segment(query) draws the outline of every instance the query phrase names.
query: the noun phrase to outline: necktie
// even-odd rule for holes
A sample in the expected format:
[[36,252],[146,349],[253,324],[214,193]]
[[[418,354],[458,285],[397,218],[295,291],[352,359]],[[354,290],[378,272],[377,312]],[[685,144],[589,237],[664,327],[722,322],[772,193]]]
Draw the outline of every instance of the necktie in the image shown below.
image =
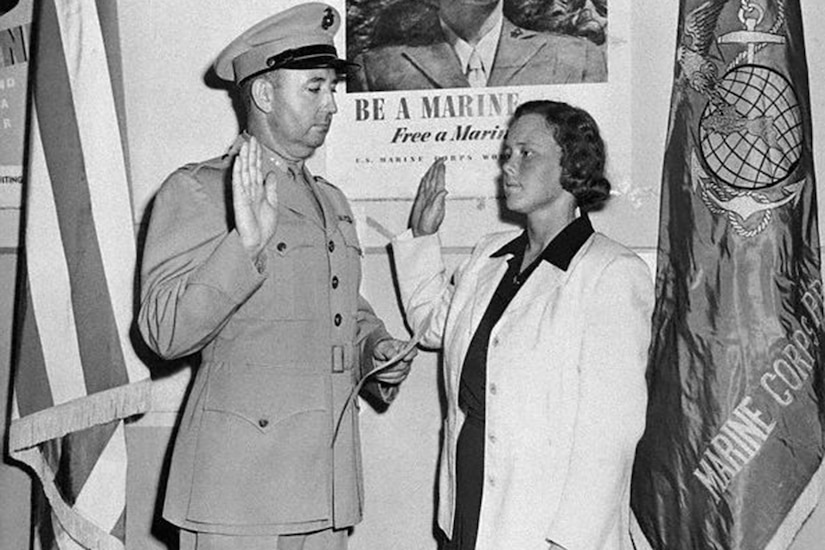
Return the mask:
[[467,66],[467,71],[466,75],[470,86],[474,88],[486,86],[486,78],[481,58],[475,48],[474,48],[471,53]]

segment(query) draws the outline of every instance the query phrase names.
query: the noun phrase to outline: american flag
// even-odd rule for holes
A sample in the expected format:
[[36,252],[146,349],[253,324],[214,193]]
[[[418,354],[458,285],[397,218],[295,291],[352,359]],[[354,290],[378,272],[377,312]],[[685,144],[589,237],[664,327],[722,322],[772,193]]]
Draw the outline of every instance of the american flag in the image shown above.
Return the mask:
[[126,453],[123,419],[148,410],[150,402],[148,373],[130,344],[136,250],[125,150],[119,52],[114,1],[100,0],[49,0],[36,3],[33,21],[31,92],[26,182],[24,268],[18,286],[14,395],[9,444],[12,457],[27,464],[37,475],[49,505],[46,515],[35,518],[35,541],[42,548],[122,549],[125,545]]

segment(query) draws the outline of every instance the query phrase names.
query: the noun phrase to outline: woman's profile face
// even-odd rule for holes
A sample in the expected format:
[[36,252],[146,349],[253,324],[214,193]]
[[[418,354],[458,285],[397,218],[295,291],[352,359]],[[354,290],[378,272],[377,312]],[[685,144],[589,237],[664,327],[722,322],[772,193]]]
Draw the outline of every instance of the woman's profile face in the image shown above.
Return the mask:
[[562,196],[569,193],[563,189],[560,182],[561,170],[560,162],[562,151],[555,139],[551,128],[542,116],[537,114],[526,114],[514,121],[510,127],[505,138],[502,154],[503,189],[508,209],[521,214],[530,214],[536,211],[550,207]]

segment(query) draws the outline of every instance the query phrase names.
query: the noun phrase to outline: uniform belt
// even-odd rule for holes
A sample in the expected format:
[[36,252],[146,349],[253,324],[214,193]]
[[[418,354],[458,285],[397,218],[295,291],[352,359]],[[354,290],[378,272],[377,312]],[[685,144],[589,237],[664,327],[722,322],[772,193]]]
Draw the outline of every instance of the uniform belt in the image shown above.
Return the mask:
[[241,363],[270,366],[275,369],[296,370],[306,373],[315,372],[319,374],[330,373],[342,373],[353,369],[356,365],[357,357],[354,346],[350,344],[336,344],[324,346],[313,346],[294,357],[288,357],[283,353],[279,353],[277,346],[260,345],[250,342],[222,341],[218,339],[203,351],[203,362],[221,362],[237,364]]
[[352,365],[352,362],[345,362],[345,351],[344,346],[340,345],[333,345],[331,350],[332,352],[332,358],[331,362],[332,366],[332,372],[337,373],[344,372],[345,368],[347,364]]

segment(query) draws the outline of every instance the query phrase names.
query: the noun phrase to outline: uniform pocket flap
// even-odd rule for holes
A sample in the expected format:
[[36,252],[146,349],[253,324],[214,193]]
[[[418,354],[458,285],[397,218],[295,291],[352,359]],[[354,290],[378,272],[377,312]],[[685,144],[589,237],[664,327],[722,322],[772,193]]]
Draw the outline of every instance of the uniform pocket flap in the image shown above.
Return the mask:
[[289,220],[279,220],[278,228],[267,246],[279,256],[288,256],[294,252],[304,248],[318,246],[319,240],[319,236],[310,233],[307,223],[302,221],[289,223]]
[[224,365],[210,372],[207,395],[204,408],[210,411],[221,412],[242,418],[263,432],[272,430],[289,418],[308,413],[324,413],[328,410],[327,403],[328,399],[323,377],[310,375],[300,375],[285,373],[272,367],[249,365]]
[[360,244],[356,227],[353,222],[344,220],[339,222],[338,227],[341,233],[346,246],[354,249],[359,255],[363,255],[363,251]]

